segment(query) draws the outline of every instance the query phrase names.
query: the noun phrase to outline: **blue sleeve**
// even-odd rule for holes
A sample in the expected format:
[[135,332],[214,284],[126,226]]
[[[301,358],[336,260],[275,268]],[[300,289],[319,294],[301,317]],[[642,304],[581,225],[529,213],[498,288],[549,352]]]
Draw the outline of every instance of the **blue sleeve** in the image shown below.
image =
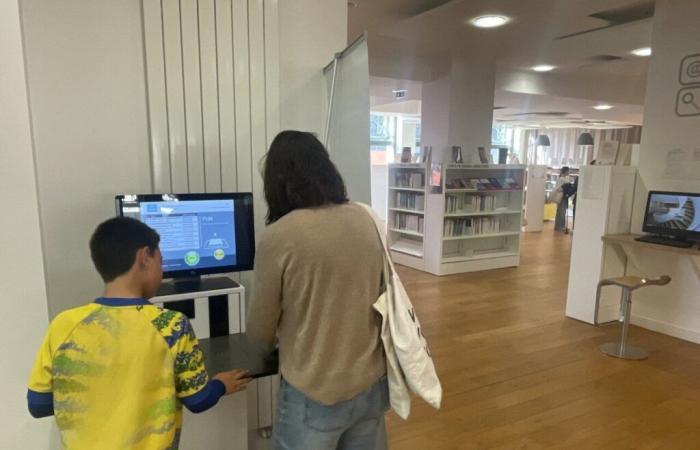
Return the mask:
[[40,418],[54,415],[53,400],[53,392],[44,393],[33,391],[29,389],[27,394],[28,408],[31,415],[35,418]]
[[215,406],[219,400],[225,393],[225,385],[220,380],[210,380],[203,389],[192,395],[182,398],[181,401],[188,410],[194,413],[201,413]]

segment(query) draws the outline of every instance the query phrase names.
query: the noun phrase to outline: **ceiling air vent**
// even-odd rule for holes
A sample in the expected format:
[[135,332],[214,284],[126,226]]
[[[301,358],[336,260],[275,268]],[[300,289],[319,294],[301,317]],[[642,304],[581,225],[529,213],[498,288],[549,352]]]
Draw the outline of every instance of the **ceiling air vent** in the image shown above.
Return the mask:
[[540,116],[559,117],[563,117],[568,115],[570,113],[566,112],[552,111],[554,112],[533,112],[521,113],[511,114],[508,116]]
[[588,58],[587,58],[590,62],[597,63],[602,63],[616,61],[624,59],[623,57],[612,55],[595,55]]
[[655,4],[655,0],[645,0],[621,7],[594,13],[588,16],[605,21],[607,24],[602,26],[569,34],[555,38],[558,40],[569,38],[609,28],[634,22],[649,19],[654,16]]
[[440,7],[448,3],[451,3],[452,0],[412,0],[409,2],[404,2],[405,4],[400,9],[400,15],[407,17],[412,17],[417,16],[432,10]]
[[585,63],[579,66],[579,68],[584,68],[598,65],[613,62],[624,60],[625,58],[619,56],[611,55],[596,55],[586,58]]

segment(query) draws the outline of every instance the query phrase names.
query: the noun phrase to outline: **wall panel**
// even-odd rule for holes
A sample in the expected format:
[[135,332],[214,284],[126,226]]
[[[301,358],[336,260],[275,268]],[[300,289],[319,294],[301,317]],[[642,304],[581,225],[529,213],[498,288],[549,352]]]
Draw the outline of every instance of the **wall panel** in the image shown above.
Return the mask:
[[[155,192],[210,192],[225,191],[254,192],[257,236],[262,232],[266,210],[258,165],[279,127],[279,24],[277,0],[143,0],[144,35],[151,137],[151,156]],[[272,425],[270,380],[265,381],[267,389],[256,389],[262,396],[260,421],[252,427]],[[251,292],[252,272],[233,275]]]
[[199,41],[200,48],[199,59],[201,78],[202,116],[204,155],[204,175],[206,192],[221,192],[221,158],[219,136],[219,98],[217,46],[217,35],[215,9],[215,0],[199,0]]
[[259,176],[259,162],[279,127],[279,61],[278,2],[273,0],[143,0],[144,35],[147,73],[149,116],[151,128],[151,153],[154,190],[181,192],[252,191],[256,196],[256,226],[262,227],[265,208],[262,202],[262,185]]
[[171,0],[162,0],[163,45],[165,58],[165,87],[167,99],[168,126],[170,159],[171,189],[175,192],[188,192],[188,183],[186,121],[185,114],[181,24],[180,2]]

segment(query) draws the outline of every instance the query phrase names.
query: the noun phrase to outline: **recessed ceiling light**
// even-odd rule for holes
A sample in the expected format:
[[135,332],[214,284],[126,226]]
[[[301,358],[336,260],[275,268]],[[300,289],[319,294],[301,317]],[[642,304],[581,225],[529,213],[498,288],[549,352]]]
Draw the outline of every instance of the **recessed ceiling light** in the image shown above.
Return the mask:
[[554,67],[556,66],[548,65],[539,65],[532,67],[533,68],[531,69],[537,72],[546,72],[551,71],[556,68]]
[[632,51],[630,53],[636,56],[643,57],[649,56],[653,53],[651,47],[642,47],[644,48],[639,48]]
[[470,22],[475,26],[481,28],[492,28],[499,27],[505,24],[509,21],[508,17],[500,15],[485,15],[479,17],[473,18]]
[[593,107],[594,109],[599,110],[609,110],[613,108],[613,106],[608,104],[602,104],[594,106]]

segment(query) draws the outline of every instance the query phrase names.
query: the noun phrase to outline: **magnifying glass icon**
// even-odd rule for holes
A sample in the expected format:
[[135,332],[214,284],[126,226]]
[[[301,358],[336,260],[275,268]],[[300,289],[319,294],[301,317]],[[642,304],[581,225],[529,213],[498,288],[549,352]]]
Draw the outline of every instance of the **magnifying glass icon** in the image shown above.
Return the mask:
[[689,105],[693,105],[699,112],[700,110],[700,106],[696,101],[695,96],[692,92],[688,92],[684,94],[683,95],[681,99],[683,103]]

